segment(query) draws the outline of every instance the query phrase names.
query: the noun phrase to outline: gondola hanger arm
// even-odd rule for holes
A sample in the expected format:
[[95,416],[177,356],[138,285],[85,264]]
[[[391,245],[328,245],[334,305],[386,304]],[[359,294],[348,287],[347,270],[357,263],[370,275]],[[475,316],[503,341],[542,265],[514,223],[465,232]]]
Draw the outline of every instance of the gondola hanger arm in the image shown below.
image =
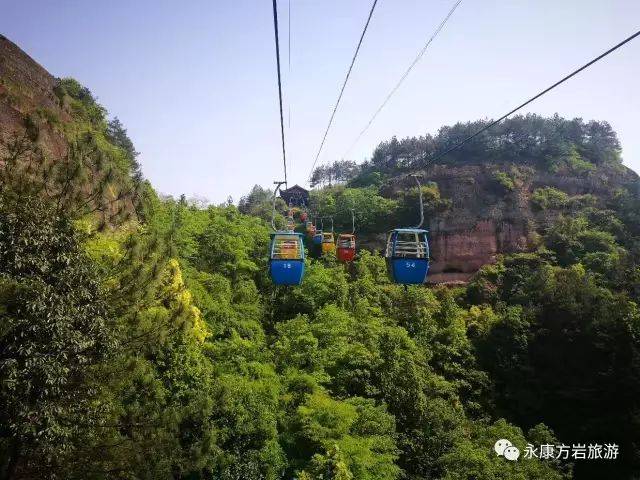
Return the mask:
[[423,196],[422,191],[421,184],[419,180],[420,175],[415,174],[411,174],[410,177],[413,177],[417,184],[418,188],[419,195],[420,217],[420,223],[414,228],[419,229],[423,226],[424,221],[424,213]]
[[352,222],[352,231],[351,233],[352,235],[355,234],[355,210],[353,209],[349,209],[351,210]]
[[274,231],[278,231],[277,230],[275,226],[275,221],[276,205],[277,195],[282,185],[287,183],[284,181],[276,181],[272,182],[276,185],[276,187],[274,191],[273,204],[272,217],[271,221],[271,225]]

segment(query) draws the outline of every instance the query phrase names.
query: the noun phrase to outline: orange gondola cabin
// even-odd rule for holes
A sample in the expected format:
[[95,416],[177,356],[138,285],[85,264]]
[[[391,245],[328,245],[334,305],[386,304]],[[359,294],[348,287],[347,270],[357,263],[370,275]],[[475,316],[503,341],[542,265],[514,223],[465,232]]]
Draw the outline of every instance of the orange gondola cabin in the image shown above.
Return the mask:
[[336,248],[333,232],[323,232],[321,239],[321,246],[322,254],[330,253],[335,252]]

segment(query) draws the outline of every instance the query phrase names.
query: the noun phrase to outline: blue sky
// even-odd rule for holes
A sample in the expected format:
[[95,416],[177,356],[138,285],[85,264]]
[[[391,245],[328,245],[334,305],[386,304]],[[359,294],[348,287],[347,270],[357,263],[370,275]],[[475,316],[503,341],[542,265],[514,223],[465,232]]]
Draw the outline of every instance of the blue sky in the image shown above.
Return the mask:
[[[267,186],[282,175],[271,3],[267,0],[126,0],[96,1],[0,0],[0,30],[56,76],[72,76],[91,89],[103,104],[124,123],[139,152],[144,173],[162,193],[203,197],[219,203],[231,195],[236,200],[256,183]],[[414,71],[353,150],[351,159],[366,160],[380,140],[436,132],[440,126],[461,121],[497,117],[640,28],[640,3],[636,0],[464,0]],[[281,41],[290,183],[305,182],[349,62],[370,7],[370,0],[291,0],[291,68],[287,53],[288,0],[280,0]],[[380,0],[319,162],[340,158],[455,1],[451,0]],[[640,38],[526,108],[525,112],[609,121],[622,139],[624,164],[640,172],[640,137],[637,117],[640,110]]]

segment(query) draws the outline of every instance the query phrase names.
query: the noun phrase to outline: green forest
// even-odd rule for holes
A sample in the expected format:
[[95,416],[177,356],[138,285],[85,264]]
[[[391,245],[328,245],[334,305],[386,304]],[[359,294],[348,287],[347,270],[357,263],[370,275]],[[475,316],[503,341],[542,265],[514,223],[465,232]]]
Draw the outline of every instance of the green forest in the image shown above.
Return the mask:
[[[142,175],[135,148],[124,127],[78,82],[65,78],[55,91],[59,102],[72,114],[68,121],[43,108],[25,117],[25,134],[2,138],[0,167],[0,479],[114,479],[485,480],[640,479],[640,207],[637,182],[613,187],[606,197],[537,184],[526,200],[541,221],[530,226],[534,249],[500,256],[495,264],[484,266],[465,286],[403,286],[390,283],[380,251],[360,249],[353,264],[343,265],[330,256],[308,260],[302,286],[276,289],[267,272],[272,193],[256,185],[236,204],[211,206],[160,196]],[[595,182],[622,169],[619,141],[608,123],[526,115],[509,119],[441,161],[441,167],[491,164],[491,198],[508,204],[531,175],[569,175]],[[428,170],[427,159],[479,127],[482,121],[444,127],[435,135],[382,142],[366,163],[339,162],[315,171],[312,210],[334,216],[337,231],[350,230],[350,208],[356,211],[358,235],[365,237],[417,220],[417,188],[393,189],[394,181],[409,173]],[[511,462],[493,452],[495,441],[505,438],[524,453],[529,445],[618,444],[618,458],[590,460],[524,458]],[[447,213],[453,202],[433,181],[422,187],[427,219]],[[52,158],[40,146],[40,135],[46,128],[64,137],[69,146],[64,158]],[[281,223],[285,205],[278,204]]]

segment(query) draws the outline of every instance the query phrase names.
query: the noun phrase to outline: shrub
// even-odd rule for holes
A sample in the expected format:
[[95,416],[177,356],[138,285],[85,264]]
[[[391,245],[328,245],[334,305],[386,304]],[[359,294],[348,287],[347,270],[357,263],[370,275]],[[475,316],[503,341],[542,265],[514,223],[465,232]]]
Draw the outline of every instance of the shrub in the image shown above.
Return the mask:
[[569,202],[569,196],[565,193],[552,187],[545,187],[543,188],[539,188],[534,191],[531,197],[531,201],[534,208],[538,210],[546,210],[551,209],[558,210],[567,206]]
[[501,171],[493,172],[493,179],[498,191],[503,194],[513,191],[515,188],[515,184],[513,179],[506,173]]

